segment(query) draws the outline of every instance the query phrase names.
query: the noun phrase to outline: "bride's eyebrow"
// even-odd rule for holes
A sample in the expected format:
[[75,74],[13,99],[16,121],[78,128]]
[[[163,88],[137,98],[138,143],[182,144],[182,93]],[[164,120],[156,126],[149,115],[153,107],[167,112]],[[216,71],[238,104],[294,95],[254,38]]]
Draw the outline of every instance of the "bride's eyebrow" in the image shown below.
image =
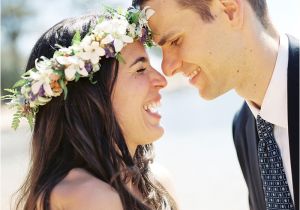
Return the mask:
[[131,67],[138,63],[139,62],[146,62],[148,59],[146,57],[142,56],[137,58],[136,58],[132,64],[129,66]]

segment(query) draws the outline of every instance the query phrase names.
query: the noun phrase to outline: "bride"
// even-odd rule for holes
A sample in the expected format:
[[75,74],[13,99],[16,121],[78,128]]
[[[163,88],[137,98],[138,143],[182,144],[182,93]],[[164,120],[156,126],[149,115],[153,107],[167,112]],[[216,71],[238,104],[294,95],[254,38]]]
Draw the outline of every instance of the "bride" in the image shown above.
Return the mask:
[[20,118],[26,118],[33,129],[31,156],[31,166],[26,180],[20,189],[20,198],[17,203],[17,208],[28,210],[112,210],[177,209],[176,204],[170,194],[152,173],[150,166],[152,162],[152,142],[162,136],[164,130],[160,125],[160,115],[156,112],[156,108],[161,98],[159,91],[166,86],[166,79],[151,66],[143,45],[152,46],[151,33],[146,22],[153,12],[148,8],[142,11],[132,9],[122,12],[107,8],[102,15],[90,15],[63,20],[44,33],[34,46],[28,61],[26,72],[10,91],[11,95],[5,96],[17,110],[13,120],[13,127],[17,129]]

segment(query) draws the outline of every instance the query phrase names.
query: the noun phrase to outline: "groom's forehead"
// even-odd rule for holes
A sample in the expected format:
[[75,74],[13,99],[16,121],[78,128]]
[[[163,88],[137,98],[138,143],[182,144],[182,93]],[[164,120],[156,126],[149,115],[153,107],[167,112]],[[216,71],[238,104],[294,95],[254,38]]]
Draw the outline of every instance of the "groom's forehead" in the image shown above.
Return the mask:
[[156,12],[153,15],[149,20],[149,25],[152,31],[154,41],[158,44],[163,45],[169,38],[173,38],[171,36],[177,31],[179,31],[177,29],[181,23],[180,24],[182,13],[181,15],[182,8],[178,5],[177,0],[139,0],[141,8],[149,7],[148,6]]
[[[152,9],[153,9],[155,13],[153,15],[149,20],[150,26],[152,31],[153,31],[157,34],[161,34],[161,31],[165,31],[167,28],[171,27],[176,24],[176,23],[180,17],[179,11],[180,13],[181,9],[179,8],[173,8],[166,5],[168,3],[161,3],[165,1],[155,0],[150,0],[143,6],[148,6]],[[176,1],[174,0],[166,0],[169,1]]]

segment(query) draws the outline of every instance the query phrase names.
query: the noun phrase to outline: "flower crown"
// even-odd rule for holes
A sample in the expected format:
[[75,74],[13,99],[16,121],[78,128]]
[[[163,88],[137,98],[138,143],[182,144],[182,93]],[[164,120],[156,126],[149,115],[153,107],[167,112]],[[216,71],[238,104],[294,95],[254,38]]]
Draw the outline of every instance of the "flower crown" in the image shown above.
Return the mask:
[[54,54],[52,58],[41,57],[35,61],[35,67],[29,70],[21,76],[23,78],[16,83],[11,89],[4,89],[12,94],[0,98],[10,100],[9,104],[11,108],[16,108],[12,123],[12,128],[17,129],[21,118],[25,116],[32,130],[34,124],[35,116],[38,111],[38,107],[46,104],[54,97],[60,96],[63,93],[66,100],[68,90],[66,85],[71,81],[77,81],[83,77],[88,77],[93,84],[93,74],[100,69],[100,61],[102,57],[108,58],[113,57],[120,61],[124,61],[120,53],[123,47],[127,44],[139,40],[146,46],[151,47],[154,43],[152,42],[151,31],[148,25],[148,19],[154,14],[153,10],[146,7],[142,10],[131,8],[125,11],[117,10],[107,7],[102,15],[100,16],[96,25],[82,40],[79,31],[76,32],[72,40],[72,45],[68,47],[64,47],[57,45],[58,49]]

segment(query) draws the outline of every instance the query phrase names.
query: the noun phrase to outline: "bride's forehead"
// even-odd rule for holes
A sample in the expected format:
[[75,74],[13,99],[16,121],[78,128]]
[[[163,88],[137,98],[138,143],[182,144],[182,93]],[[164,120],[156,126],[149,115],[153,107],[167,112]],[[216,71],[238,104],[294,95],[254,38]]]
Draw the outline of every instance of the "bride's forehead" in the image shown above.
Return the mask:
[[144,45],[139,41],[135,41],[135,42],[128,44],[122,49],[121,53],[125,56],[133,57],[137,54],[146,53]]
[[[136,41],[133,43],[127,44],[121,51],[121,55],[125,61],[126,66],[130,65],[130,64],[136,60],[136,58],[140,57],[144,57],[148,59],[148,56],[144,46],[140,41]],[[121,65],[123,64],[121,63],[120,63]]]

